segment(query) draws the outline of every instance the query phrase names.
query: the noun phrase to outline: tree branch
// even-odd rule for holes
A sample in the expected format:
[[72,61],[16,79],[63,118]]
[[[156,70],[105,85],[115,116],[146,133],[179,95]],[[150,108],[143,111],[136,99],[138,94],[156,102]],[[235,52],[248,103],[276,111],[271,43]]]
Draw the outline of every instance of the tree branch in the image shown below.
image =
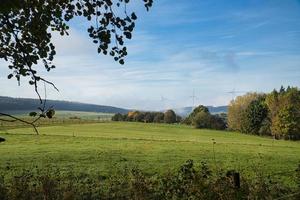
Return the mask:
[[11,122],[19,121],[28,125],[32,126],[37,135],[39,135],[39,133],[35,124],[36,123],[26,121],[22,119],[9,114],[3,113],[0,112],[0,116],[8,117],[14,119],[12,120],[8,120],[0,118],[0,121]]

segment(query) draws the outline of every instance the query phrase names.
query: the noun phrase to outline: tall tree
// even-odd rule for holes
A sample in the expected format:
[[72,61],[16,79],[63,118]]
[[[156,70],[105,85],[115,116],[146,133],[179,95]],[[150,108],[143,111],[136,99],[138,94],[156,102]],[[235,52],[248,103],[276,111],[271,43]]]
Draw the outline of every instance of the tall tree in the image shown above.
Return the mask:
[[243,122],[245,119],[245,111],[249,105],[252,101],[258,99],[261,95],[262,94],[254,93],[247,93],[247,94],[242,96],[238,96],[235,100],[231,101],[229,106],[228,109],[228,125],[229,129],[238,131],[242,131],[242,126]]
[[288,87],[286,90],[282,87],[279,92],[275,90],[267,96],[266,100],[266,104],[267,104],[270,111],[269,116],[271,120],[271,129],[272,135],[279,138],[282,137],[289,137],[293,139],[300,139],[300,89],[293,87]]
[[241,131],[245,133],[258,134],[262,126],[268,115],[268,110],[267,106],[264,101],[265,101],[265,99],[262,95],[262,97],[252,101],[245,110],[244,116],[242,120]]

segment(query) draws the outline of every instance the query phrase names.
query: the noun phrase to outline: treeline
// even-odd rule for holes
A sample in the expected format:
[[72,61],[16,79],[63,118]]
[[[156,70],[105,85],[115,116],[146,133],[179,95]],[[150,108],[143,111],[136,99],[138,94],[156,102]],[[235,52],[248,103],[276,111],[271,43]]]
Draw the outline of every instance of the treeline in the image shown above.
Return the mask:
[[172,110],[168,110],[165,112],[143,112],[139,111],[129,112],[126,114],[119,114],[121,113],[116,114],[112,117],[112,121],[131,121],[135,122],[156,123],[181,123],[189,125],[193,125],[196,128],[205,128],[210,129],[223,130],[227,128],[226,121],[227,117],[225,113],[214,115],[210,114],[209,109],[201,104],[200,106],[196,107],[193,111],[187,118],[183,118],[179,116]]
[[250,93],[238,97],[230,103],[228,110],[228,125],[229,129],[249,134],[273,136],[277,139],[283,138],[285,139],[300,140],[300,90],[296,87],[286,87],[288,88],[281,87],[279,91],[275,90],[268,94]]
[[282,139],[300,140],[300,90],[296,87],[289,87],[285,88],[281,87],[279,91],[274,89],[271,93],[248,93],[233,100],[228,107],[228,114],[224,113],[214,115],[210,113],[208,108],[202,105],[197,106],[190,115],[183,119],[179,116],[177,116],[173,110],[169,110],[164,113],[160,112],[142,112],[138,111],[130,112],[127,114],[117,114],[112,117],[112,121],[130,121],[150,123],[181,123],[194,126],[196,128],[201,128],[221,130],[227,129],[249,134],[265,136],[272,136],[277,139]]
[[176,114],[173,110],[168,110],[165,112],[149,112],[135,111],[129,112],[126,114],[122,114],[118,113],[116,114],[112,117],[112,121],[129,121],[136,122],[155,123],[169,123],[169,124],[173,123],[177,123],[181,122],[182,118]]

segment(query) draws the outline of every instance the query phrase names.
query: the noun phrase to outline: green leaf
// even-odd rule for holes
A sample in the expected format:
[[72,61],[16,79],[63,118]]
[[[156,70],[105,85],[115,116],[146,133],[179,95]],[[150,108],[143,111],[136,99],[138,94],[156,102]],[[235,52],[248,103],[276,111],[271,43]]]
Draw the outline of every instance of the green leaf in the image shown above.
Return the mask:
[[124,32],[124,36],[125,35],[127,39],[131,39],[132,38],[132,34],[129,32]]
[[55,110],[53,109],[49,109],[46,114],[46,115],[49,119],[53,118],[53,117],[55,114]]
[[131,19],[134,20],[138,19],[137,18],[136,14],[133,12],[131,15]]
[[7,78],[10,79],[13,77],[13,74],[9,74]]

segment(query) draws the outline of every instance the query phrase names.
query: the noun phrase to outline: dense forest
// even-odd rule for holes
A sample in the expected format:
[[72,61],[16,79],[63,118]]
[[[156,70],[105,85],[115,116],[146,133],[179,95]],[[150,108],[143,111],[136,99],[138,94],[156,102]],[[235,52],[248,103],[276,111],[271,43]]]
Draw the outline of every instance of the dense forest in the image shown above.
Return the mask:
[[229,129],[249,134],[272,136],[278,139],[281,138],[296,140],[300,140],[300,90],[296,87],[286,87],[288,88],[281,87],[278,91],[274,89],[271,93],[247,93],[246,95],[240,96],[230,103],[228,111],[228,125]]

